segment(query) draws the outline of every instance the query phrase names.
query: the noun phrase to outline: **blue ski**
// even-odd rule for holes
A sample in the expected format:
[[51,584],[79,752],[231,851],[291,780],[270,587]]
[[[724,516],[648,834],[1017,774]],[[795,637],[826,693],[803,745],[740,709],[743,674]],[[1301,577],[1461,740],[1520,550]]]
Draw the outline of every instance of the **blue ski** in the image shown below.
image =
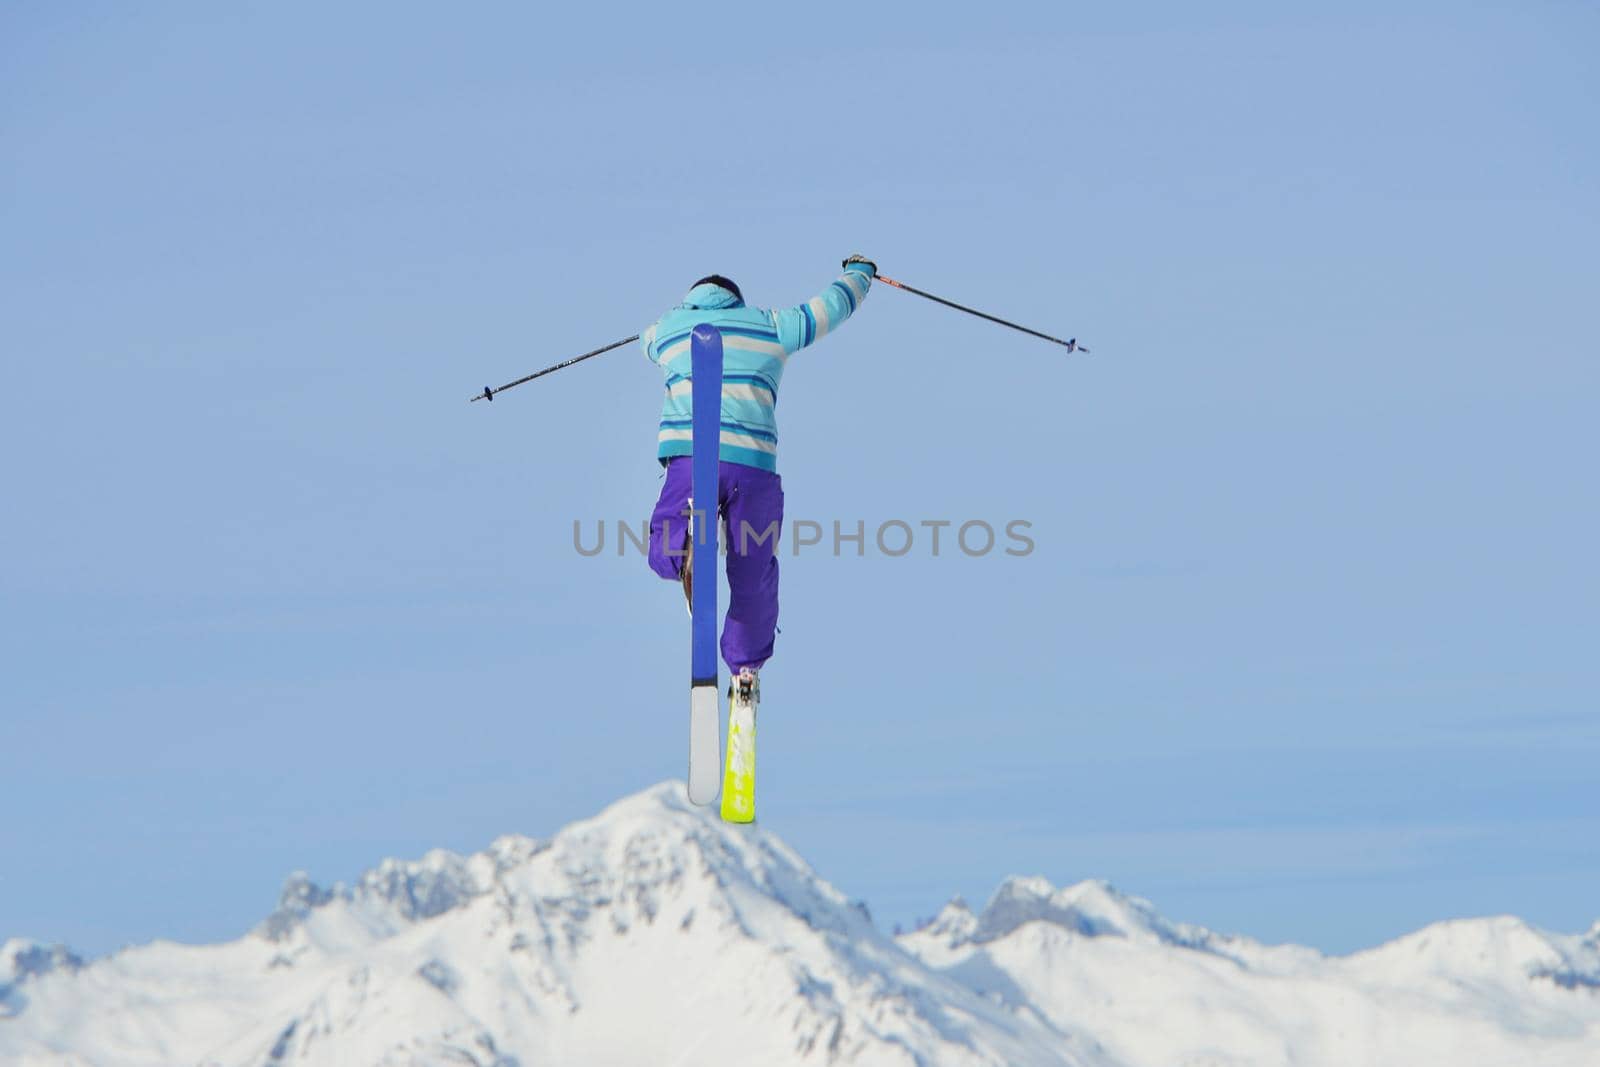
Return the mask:
[[692,637],[690,754],[688,784],[689,799],[698,806],[714,803],[721,779],[718,691],[717,591],[718,587],[719,465],[723,363],[722,333],[711,325],[697,325],[691,333],[692,459],[692,506],[690,518],[693,577],[691,593]]

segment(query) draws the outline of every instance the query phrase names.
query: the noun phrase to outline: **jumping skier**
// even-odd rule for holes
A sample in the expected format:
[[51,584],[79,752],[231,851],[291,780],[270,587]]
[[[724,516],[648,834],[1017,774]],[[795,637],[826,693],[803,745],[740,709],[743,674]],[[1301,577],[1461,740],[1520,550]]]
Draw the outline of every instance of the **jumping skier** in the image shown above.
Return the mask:
[[[651,518],[648,556],[651,567],[662,579],[682,581],[692,620],[688,797],[693,804],[708,805],[716,799],[721,769],[722,819],[745,824],[754,821],[755,710],[759,697],[758,671],[772,656],[778,616],[778,545],[783,515],[783,490],[776,469],[775,407],[778,387],[789,356],[826,335],[854,312],[875,281],[1080,353],[1087,348],[878,274],[874,262],[855,254],[843,262],[844,274],[819,296],[793,308],[773,310],[746,307],[737,284],[719,274],[697,280],[682,302],[642,332],[472,395],[471,400],[494,401],[495,395],[637,341],[665,375],[666,396],[660,423],[658,456],[666,478]],[[731,671],[727,761],[718,765],[716,582],[702,583],[697,598],[692,587],[694,545],[714,553],[719,542],[725,546],[731,595],[719,648]],[[691,498],[697,489],[707,499],[697,508]],[[727,537],[716,536],[720,517]]]
[[770,310],[746,306],[738,285],[721,274],[697,280],[682,301],[639,336],[647,357],[662,368],[667,390],[660,422],[658,455],[666,477],[650,521],[649,563],[660,578],[681,582],[689,596],[693,570],[690,518],[692,431],[690,335],[696,325],[715,325],[723,335],[723,377],[719,458],[719,498],[714,513],[722,516],[728,536],[726,568],[731,594],[719,647],[734,679],[729,698],[753,706],[759,699],[758,671],[772,655],[778,614],[777,540],[783,517],[783,492],[776,465],[775,401],[788,356],[820,339],[850,316],[865,298],[877,269],[873,262],[855,254],[843,262],[843,274],[820,295],[796,307]]
[[[688,797],[696,805],[709,805],[717,798],[718,752],[716,582],[702,583],[697,598],[692,587],[694,544],[714,554],[719,542],[725,546],[731,596],[719,648],[731,671],[727,761],[721,764],[722,819],[745,824],[754,821],[755,710],[759,697],[758,671],[772,656],[778,616],[778,545],[783,515],[783,490],[776,469],[775,407],[778,387],[789,356],[826,335],[854,312],[875,281],[1080,353],[1089,349],[878,274],[874,262],[855,254],[843,262],[844,274],[819,296],[793,308],[773,310],[746,307],[737,284],[719,274],[697,280],[682,302],[644,331],[473,395],[470,399],[492,401],[497,394],[637,341],[665,375],[666,396],[660,423],[658,457],[666,478],[651,518],[648,557],[652,569],[663,579],[681,581],[693,623]],[[707,499],[697,508],[691,498],[697,488]],[[720,517],[727,537],[716,536]]]

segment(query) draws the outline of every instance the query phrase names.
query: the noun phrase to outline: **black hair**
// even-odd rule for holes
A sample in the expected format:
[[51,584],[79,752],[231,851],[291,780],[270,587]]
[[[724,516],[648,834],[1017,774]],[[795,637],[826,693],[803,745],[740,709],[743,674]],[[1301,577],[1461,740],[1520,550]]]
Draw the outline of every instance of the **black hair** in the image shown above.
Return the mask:
[[742,294],[736,283],[726,277],[719,274],[713,274],[702,278],[695,282],[691,289],[704,284],[711,284],[719,286],[730,292],[743,304]]

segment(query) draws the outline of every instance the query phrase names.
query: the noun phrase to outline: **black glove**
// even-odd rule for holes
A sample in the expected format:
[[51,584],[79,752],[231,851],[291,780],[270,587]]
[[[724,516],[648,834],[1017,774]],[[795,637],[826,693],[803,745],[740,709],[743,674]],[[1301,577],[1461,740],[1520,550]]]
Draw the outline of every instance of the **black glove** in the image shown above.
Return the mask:
[[852,264],[863,265],[869,274],[875,276],[877,272],[876,264],[872,261],[858,254],[850,256],[843,261],[842,267],[847,270],[851,268]]

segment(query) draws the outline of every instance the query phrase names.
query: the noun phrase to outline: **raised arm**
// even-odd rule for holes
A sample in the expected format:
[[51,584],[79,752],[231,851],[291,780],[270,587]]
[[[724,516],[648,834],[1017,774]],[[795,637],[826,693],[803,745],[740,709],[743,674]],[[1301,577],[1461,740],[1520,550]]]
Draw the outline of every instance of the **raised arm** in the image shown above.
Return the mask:
[[856,254],[844,261],[844,273],[819,295],[796,307],[774,310],[772,314],[781,344],[790,354],[819,340],[851,315],[866,297],[876,270],[875,264]]

